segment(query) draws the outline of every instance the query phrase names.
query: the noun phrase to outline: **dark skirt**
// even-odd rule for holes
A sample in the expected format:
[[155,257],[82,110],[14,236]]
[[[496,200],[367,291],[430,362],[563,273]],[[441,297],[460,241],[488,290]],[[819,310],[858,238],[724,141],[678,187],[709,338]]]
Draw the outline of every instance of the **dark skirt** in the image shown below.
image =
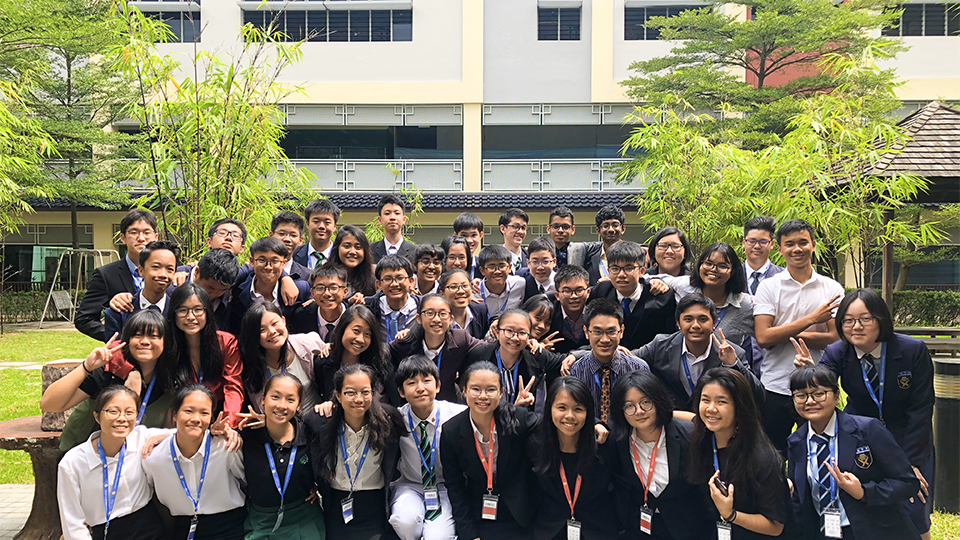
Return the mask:
[[292,504],[285,505],[283,521],[277,530],[273,531],[278,516],[276,507],[261,507],[250,504],[244,527],[245,533],[245,540],[325,540],[325,530],[323,513],[320,506],[302,501],[298,501]]
[[[244,506],[235,509],[215,514],[208,514],[200,515],[195,535],[193,540],[241,540],[245,537],[243,528],[246,512]],[[173,516],[173,524],[170,539],[187,539],[192,516]]]
[[349,492],[334,490],[330,490],[332,500],[323,500],[327,538],[339,540],[379,540],[384,537],[388,527],[385,488],[370,490],[357,491],[353,492],[353,518],[348,524],[344,523],[342,514],[341,501],[348,496]]
[[[130,514],[112,519],[110,523],[108,534],[110,540],[162,540],[164,536],[164,526],[158,511],[152,500],[146,506]],[[92,540],[104,540],[104,524],[92,526]]]

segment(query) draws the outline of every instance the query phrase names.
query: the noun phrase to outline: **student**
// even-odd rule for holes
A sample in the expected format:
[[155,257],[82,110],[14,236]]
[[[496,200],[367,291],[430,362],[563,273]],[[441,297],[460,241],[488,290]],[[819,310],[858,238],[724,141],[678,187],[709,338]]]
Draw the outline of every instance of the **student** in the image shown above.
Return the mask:
[[363,364],[351,364],[339,369],[334,376],[335,396],[331,416],[327,417],[311,411],[304,420],[312,435],[310,443],[315,478],[322,496],[327,538],[344,540],[380,538],[387,533],[388,502],[389,484],[398,477],[399,441],[406,430],[403,419],[395,408],[380,403],[376,373],[371,367]]
[[301,304],[295,307],[291,316],[289,326],[291,333],[297,334],[313,332],[317,332],[324,341],[328,341],[333,332],[345,309],[344,300],[348,290],[346,283],[346,271],[338,266],[330,265],[314,268],[309,277],[309,283],[313,302],[308,305]]
[[482,342],[460,328],[452,328],[452,308],[450,303],[445,297],[435,294],[429,294],[423,298],[418,308],[415,325],[407,335],[390,343],[389,347],[393,365],[397,366],[404,359],[414,355],[423,355],[437,366],[439,371],[440,399],[453,402],[461,402],[461,396],[456,385],[458,375],[465,363],[468,353]]
[[[268,236],[281,240],[292,255],[301,244],[304,226],[304,219],[291,211],[283,211],[273,215]],[[284,272],[295,280],[306,280],[310,272],[309,268],[299,263],[291,256],[284,267]]]
[[539,489],[538,494],[539,506],[532,538],[539,540],[564,540],[574,535],[585,539],[617,538],[619,528],[614,509],[614,500],[610,491],[613,481],[612,473],[615,460],[612,443],[597,445],[593,427],[595,417],[592,397],[586,384],[574,377],[566,376],[553,381],[547,394],[543,418],[528,443],[528,451]]
[[695,413],[698,405],[691,400],[700,376],[715,367],[726,366],[740,372],[749,383],[757,403],[762,403],[764,396],[763,386],[744,361],[746,357],[743,349],[727,340],[723,331],[718,329],[719,338],[714,332],[718,312],[712,300],[698,293],[692,293],[680,300],[677,307],[676,320],[680,330],[673,334],[662,334],[646,345],[631,352],[636,356],[646,361],[653,373],[663,382],[675,408]]
[[401,478],[394,483],[389,522],[402,540],[450,540],[456,535],[452,508],[444,482],[440,454],[439,437],[445,423],[465,410],[467,406],[445,400],[437,399],[442,388],[439,371],[434,361],[420,355],[411,355],[398,365],[395,380],[400,394],[406,402],[399,410],[409,429],[399,440]]
[[596,243],[570,242],[576,231],[573,212],[567,206],[558,206],[551,211],[548,218],[548,226],[549,236],[553,240],[556,252],[556,268],[558,269],[569,264],[583,266],[589,258],[589,252],[598,247]]
[[[934,367],[927,347],[921,340],[894,332],[892,318],[885,303],[876,291],[869,289],[857,289],[847,294],[839,305],[835,322],[841,341],[828,345],[819,363],[839,376],[847,398],[844,413],[880,419],[906,453],[914,472],[921,484],[921,491],[903,502],[917,531],[926,538],[929,534],[935,471],[932,419],[935,398],[933,384]],[[813,364],[813,359],[805,350],[805,344],[797,343],[799,364]],[[880,390],[880,379],[890,382]],[[871,381],[869,390],[865,378]]]
[[530,463],[524,446],[537,421],[536,415],[502,400],[503,394],[499,369],[489,362],[478,362],[467,368],[460,378],[469,409],[448,420],[441,434],[440,445],[444,450],[440,457],[444,473],[444,479],[453,511],[457,536],[464,539],[487,539],[506,540],[531,538],[530,528],[535,516],[534,504],[527,483]]
[[559,339],[555,333],[551,334],[549,332],[555,309],[555,304],[545,295],[535,295],[525,301],[521,308],[521,310],[529,314],[531,321],[531,329],[530,338],[535,340],[543,345],[547,350],[553,350],[553,344]]
[[552,240],[546,237],[533,240],[528,247],[528,263],[526,268],[521,268],[516,275],[525,279],[524,301],[535,295],[540,294],[552,295],[555,290],[554,280],[556,259],[555,251]]
[[304,217],[308,234],[308,242],[295,250],[292,257],[297,263],[312,270],[317,266],[323,265],[330,257],[332,245],[331,238],[337,226],[341,213],[340,209],[328,199],[318,199],[308,203],[304,210]]
[[299,379],[303,386],[300,402],[301,410],[307,413],[319,401],[317,390],[312,383],[314,376],[314,355],[321,350],[325,350],[326,345],[317,333],[289,334],[281,310],[271,303],[258,301],[249,308],[244,316],[239,336],[240,354],[243,359],[243,386],[248,402],[257,413],[262,413],[261,402],[267,379],[278,373],[290,373]]
[[648,244],[647,252],[650,258],[650,269],[645,273],[650,274],[665,274],[673,276],[679,276],[686,275],[688,271],[688,265],[692,255],[689,243],[684,233],[675,227],[666,227],[657,231]]
[[622,209],[616,206],[604,206],[597,213],[595,217],[596,231],[601,240],[599,249],[593,249],[584,257],[584,267],[589,275],[589,282],[592,287],[602,280],[612,278],[608,269],[607,251],[620,241],[626,229],[625,224],[626,216]]
[[748,283],[748,292],[752,295],[756,294],[760,283],[765,279],[770,278],[784,270],[784,268],[773,264],[769,258],[769,253],[775,246],[774,237],[776,225],[774,218],[767,216],[758,216],[747,221],[744,226],[743,248],[746,256],[743,267]]
[[210,249],[226,249],[238,257],[243,251],[247,234],[246,228],[241,221],[231,218],[224,218],[214,222],[208,230],[208,236],[206,240],[207,247]]
[[480,295],[487,307],[488,315],[492,318],[498,316],[507,310],[519,308],[523,302],[525,285],[524,279],[512,274],[511,253],[504,246],[487,246],[480,250],[477,260],[484,278],[480,283]]
[[512,208],[501,214],[498,221],[500,232],[504,239],[503,247],[510,253],[512,271],[515,275],[522,268],[527,266],[527,251],[522,247],[522,243],[526,235],[529,219],[527,213],[521,209],[517,208]]
[[412,327],[421,297],[412,293],[414,280],[413,266],[407,258],[399,255],[391,255],[385,257],[378,262],[375,271],[376,283],[379,290],[375,295],[365,297],[364,302],[379,322],[378,327],[385,342],[389,343],[396,338],[396,334],[402,330]]
[[378,263],[382,258],[388,255],[398,255],[413,260],[416,245],[403,238],[403,228],[406,222],[405,203],[400,197],[394,194],[386,194],[381,197],[378,206],[378,215],[377,220],[384,230],[384,239],[373,244],[372,251],[374,264]]
[[613,245],[606,254],[610,280],[600,283],[591,289],[589,302],[602,297],[623,306],[624,320],[624,329],[621,344],[631,351],[650,342],[658,334],[666,333],[671,334],[676,331],[675,316],[676,301],[674,295],[665,293],[654,297],[648,282],[641,282],[646,254],[642,246],[633,242],[623,241]]
[[[233,288],[230,310],[230,322],[229,331],[235,335],[239,334],[244,314],[253,303],[259,300],[271,302],[281,309],[285,316],[292,313],[294,304],[288,304],[280,293],[279,283],[283,267],[289,255],[287,248],[279,239],[266,237],[255,241],[250,245],[251,259],[254,271],[242,282]],[[297,301],[301,302],[309,298],[309,289],[305,281],[295,281],[299,294]]]
[[308,435],[298,416],[303,389],[300,379],[288,372],[273,375],[266,382],[260,404],[266,423],[262,428],[243,430],[243,461],[246,474],[248,513],[244,524],[245,540],[260,540],[296,538],[300,540],[324,540],[326,536],[322,509],[310,502],[315,484]]
[[334,375],[341,367],[357,363],[369,366],[375,371],[377,380],[387,387],[378,392],[387,399],[392,399],[396,402],[401,401],[392,390],[392,368],[386,342],[378,328],[378,321],[369,309],[361,305],[347,307],[329,339],[330,347],[328,356],[318,355],[314,357],[313,382],[320,400],[325,401],[333,401],[335,392]]
[[555,344],[553,350],[557,352],[567,352],[589,345],[589,341],[584,331],[583,312],[590,294],[589,276],[586,270],[574,264],[568,264],[557,271],[554,278],[555,288],[555,307],[551,324],[550,333],[559,332],[558,336],[563,339]]
[[690,441],[689,480],[709,492],[713,508],[709,510],[710,520],[716,522],[717,533],[724,528],[736,540],[775,537],[782,533],[790,515],[790,495],[784,475],[783,460],[761,429],[758,410],[746,379],[737,371],[721,367],[708,370],[698,382],[693,401],[699,404]]
[[191,530],[195,529],[194,540],[220,539],[237,540],[244,538],[245,498],[241,486],[245,481],[243,457],[239,452],[230,450],[227,439],[212,436],[211,430],[215,397],[206,386],[195,384],[181,388],[177,393],[171,408],[176,424],[176,434],[161,442],[142,462],[142,467],[159,500],[174,517],[168,538],[187,538]]
[[110,385],[97,396],[93,408],[93,416],[100,430],[92,434],[86,442],[68,451],[58,465],[57,486],[57,499],[64,540],[101,540],[107,537],[135,540],[163,540],[164,526],[156,507],[151,501],[152,491],[141,468],[141,448],[145,440],[161,431],[148,429],[135,423],[141,400],[135,392],[121,385]]
[[838,410],[840,391],[836,374],[824,366],[808,366],[795,371],[790,378],[793,402],[798,414],[806,421],[788,438],[788,476],[793,482],[792,503],[797,532],[804,538],[816,539],[835,538],[876,538],[921,539],[901,502],[915,495],[921,486],[897,440],[877,419],[854,415]]
[[444,272],[452,270],[464,270],[472,277],[474,257],[465,239],[462,237],[454,235],[448,235],[441,243],[441,248],[444,252],[445,256],[444,261]]
[[228,293],[237,280],[239,268],[237,257],[231,252],[225,249],[210,249],[200,258],[195,267],[178,267],[178,272],[185,268],[189,273],[184,283],[194,283],[200,286],[208,295],[219,330],[227,330],[229,323],[229,303],[230,297]]
[[813,361],[819,361],[825,347],[839,339],[833,317],[836,301],[844,295],[843,287],[835,281],[817,273],[811,264],[816,245],[814,228],[804,220],[794,219],[783,222],[777,232],[777,245],[787,264],[787,270],[763,281],[754,299],[755,334],[758,344],[765,349],[763,361],[760,366],[761,378],[767,394],[763,407],[763,424],[766,434],[783,455],[786,450],[786,441],[797,418],[790,396],[789,377],[794,371],[794,349],[789,340],[802,338],[811,349]]
[[619,349],[623,332],[623,312],[617,304],[605,299],[599,299],[587,305],[584,314],[584,332],[589,336],[590,352],[576,362],[569,373],[584,382],[588,387],[592,396],[597,416],[604,425],[608,422],[612,413],[610,395],[617,378],[635,370],[650,370],[646,362]]
[[[115,341],[116,336],[106,345],[94,349],[79,366],[52,384],[41,394],[40,407],[43,412],[64,412],[77,407],[68,418],[60,438],[60,448],[64,452],[86,440],[95,429],[93,414],[93,402],[106,387],[116,384],[126,385],[137,389],[146,405],[138,410],[138,422],[150,427],[159,427],[164,425],[173,392],[158,375],[160,367],[169,362],[170,353],[165,348],[166,323],[161,314],[152,310],[145,310],[134,314],[127,321],[119,342]],[[125,361],[134,367],[120,375],[112,372],[114,365],[122,365]]]
[[490,324],[486,303],[472,301],[471,284],[468,271],[464,270],[451,270],[442,274],[438,283],[441,292],[451,305],[451,326],[465,330],[474,338],[482,340],[487,336]]
[[467,212],[463,212],[454,221],[453,226],[454,234],[463,237],[466,241],[469,247],[470,253],[473,258],[470,265],[473,269],[472,278],[479,279],[483,277],[480,271],[478,262],[476,257],[482,246],[482,241],[484,234],[484,226],[482,220],[474,214]]
[[104,327],[105,333],[100,339],[105,340],[112,336],[121,332],[126,321],[131,314],[141,310],[154,309],[165,315],[167,311],[169,296],[167,292],[177,268],[180,252],[179,248],[175,243],[167,241],[154,241],[147,245],[140,251],[138,269],[143,281],[141,288],[133,297],[132,304],[132,311],[117,311],[108,306],[104,314]]
[[330,258],[324,266],[330,266],[342,268],[346,272],[348,289],[346,296],[350,297],[357,293],[367,296],[375,294],[377,289],[370,243],[365,234],[360,228],[352,225],[344,225],[339,229],[331,251]]
[[616,457],[613,463],[617,511],[626,539],[660,538],[667,540],[697,540],[711,537],[714,524],[707,516],[706,498],[702,497],[699,488],[688,481],[688,459],[692,429],[691,422],[674,417],[672,399],[661,381],[652,372],[637,370],[619,378],[613,389],[611,399],[611,423]]
[[443,249],[435,244],[424,244],[417,247],[414,253],[412,260],[416,267],[415,272],[416,276],[415,283],[415,289],[422,295],[438,292],[438,281],[440,276],[443,271],[443,266],[445,255]]
[[102,341],[105,335],[104,326],[100,318],[113,297],[120,293],[136,294],[143,286],[143,279],[139,270],[139,255],[141,250],[158,238],[156,217],[149,210],[136,208],[129,211],[121,220],[119,230],[119,240],[126,247],[127,255],[121,259],[95,269],[77,311],[74,324],[80,332],[98,341]]

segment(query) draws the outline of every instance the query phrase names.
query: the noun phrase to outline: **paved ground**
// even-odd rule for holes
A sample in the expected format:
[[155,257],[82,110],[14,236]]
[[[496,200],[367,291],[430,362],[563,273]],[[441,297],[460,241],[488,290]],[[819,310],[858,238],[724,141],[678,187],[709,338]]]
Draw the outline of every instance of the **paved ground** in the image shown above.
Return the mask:
[[20,531],[30,512],[34,489],[34,485],[0,484],[0,540],[11,540],[15,534]]

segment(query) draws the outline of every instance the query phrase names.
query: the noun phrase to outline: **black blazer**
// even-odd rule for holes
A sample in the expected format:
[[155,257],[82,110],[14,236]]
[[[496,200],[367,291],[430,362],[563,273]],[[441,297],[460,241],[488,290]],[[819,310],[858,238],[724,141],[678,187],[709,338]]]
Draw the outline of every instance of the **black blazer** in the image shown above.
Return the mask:
[[[252,282],[255,277],[254,273],[250,272],[246,279],[231,289],[230,314],[228,328],[224,329],[235,335],[239,335],[243,318],[248,308],[252,305],[253,301],[250,289]],[[309,289],[305,281],[295,280],[294,282],[299,290],[298,303],[305,301],[310,297]],[[283,299],[283,295],[278,292],[281,310],[285,317],[289,317],[292,313],[294,305],[287,306]]]
[[[382,290],[378,290],[374,295],[364,297],[364,305],[369,308],[378,322],[378,330],[382,331],[382,327],[379,327],[379,323],[383,320],[384,316],[380,301],[384,294]],[[419,310],[419,307],[422,297],[411,293],[409,296],[413,299]],[[383,337],[384,341],[387,341],[387,337],[384,333]]]
[[565,353],[585,346],[589,346],[589,339],[586,332],[583,330],[583,336],[580,340],[573,341],[562,333],[565,328],[564,315],[560,301],[553,297],[554,310],[551,325],[548,335],[554,332],[561,332],[558,336],[564,339],[554,345],[554,351],[560,353]]
[[[382,239],[371,244],[371,252],[374,264],[378,263],[381,259],[387,255],[385,241]],[[413,260],[414,255],[417,245],[410,242],[404,239],[401,244],[396,254],[405,257],[415,264]]]
[[[694,540],[711,537],[715,533],[714,524],[705,505],[707,501],[701,495],[699,487],[690,484],[687,479],[687,469],[692,423],[679,419],[673,419],[664,426],[669,474],[669,484],[658,496],[648,495],[647,503],[651,510],[660,510],[654,516],[653,530],[658,538],[667,538],[679,540]],[[630,437],[624,440],[612,442],[615,448],[616,456],[614,475],[618,516],[626,533],[624,539],[650,538],[639,530],[640,510],[644,500],[644,487],[636,473],[631,451]],[[648,463],[642,463],[643,475],[647,474]]]
[[[481,537],[484,526],[493,522],[481,519],[482,499],[486,492],[486,474],[478,457],[470,416],[471,410],[467,409],[444,423],[441,433],[441,447],[445,450],[440,454],[445,484],[452,507],[458,538],[471,540]],[[507,512],[522,527],[528,527],[533,521],[535,504],[527,490],[532,474],[526,450],[526,442],[537,421],[537,416],[523,409],[516,409],[518,423],[516,435],[500,436],[498,443],[497,468],[494,478],[493,493],[499,495],[498,522]],[[497,422],[497,431],[502,432],[502,426]]]
[[137,291],[132,275],[127,265],[126,257],[95,269],[92,278],[87,284],[87,289],[78,308],[75,318],[75,327],[82,333],[98,341],[104,341],[105,328],[100,318],[104,310],[109,306],[109,302],[116,294],[124,292],[136,295]]
[[589,277],[589,284],[591,287],[596,286],[602,276],[600,270],[601,261],[600,256],[601,256],[602,242],[598,248],[588,253],[584,265],[584,269],[587,270]]
[[[629,316],[624,319],[625,330],[620,345],[631,350],[641,347],[652,341],[657,334],[672,334],[677,331],[675,319],[676,303],[675,295],[669,292],[656,296],[651,293],[649,285],[642,281],[639,286],[643,286],[643,291],[636,305]],[[616,303],[620,303],[617,296],[617,292],[611,281],[605,281],[592,288],[589,301],[599,298],[606,298]]]
[[[468,353],[482,342],[460,328],[449,328],[446,334],[445,340],[439,356],[440,360],[440,390],[436,397],[442,400],[457,403],[463,403],[462,394],[459,390],[458,385],[459,376],[465,366]],[[388,344],[394,368],[404,359],[412,355],[423,355],[422,343],[424,332],[420,325],[415,325],[410,334],[402,340],[396,340]]]
[[[697,413],[697,404],[692,403],[692,396],[687,395],[686,374],[681,361],[683,338],[683,333],[678,331],[670,335],[662,334],[643,347],[631,351],[633,355],[646,361],[652,371],[664,384],[674,403],[675,408]],[[737,361],[731,368],[740,372],[748,381],[758,404],[763,403],[765,395],[764,387],[745,362],[745,351],[736,344],[730,343],[737,355]],[[715,344],[703,364],[702,374],[708,370],[722,365]]]
[[[907,455],[912,465],[921,468],[933,450],[932,416],[935,398],[933,384],[934,367],[927,347],[921,340],[900,334],[894,334],[893,339],[887,342],[883,410],[883,417],[885,424]],[[863,380],[862,369],[853,346],[839,340],[826,348],[820,362],[839,375],[842,386],[848,397],[844,411],[849,414],[879,418],[879,410],[867,391]]]
[[484,302],[471,302],[467,308],[471,311],[473,318],[467,326],[466,330],[472,337],[483,340],[488,333],[490,324],[488,308]]
[[[526,348],[520,353],[518,372],[518,382],[521,377],[525,384],[529,383],[531,377],[536,376],[536,382],[532,390],[536,397],[535,405],[530,410],[545,401],[546,390],[553,381],[560,376],[560,369],[567,354],[544,351],[535,354]],[[499,348],[499,343],[483,343],[475,347],[468,353],[462,370],[476,362],[485,361],[497,365],[496,354]]]
[[[304,306],[303,303],[298,303],[294,306],[291,314],[287,319],[287,323],[290,333],[304,333],[315,332],[319,333],[318,305],[314,302]],[[331,336],[329,332],[326,336],[328,343]],[[348,307],[344,301],[344,308]]]
[[297,280],[308,281],[309,276],[311,271],[306,265],[303,265],[294,260],[291,266],[290,272],[288,274],[292,279]]
[[[854,474],[860,481],[864,491],[864,498],[858,501],[838,487],[839,498],[857,538],[894,539],[920,539],[901,502],[918,493],[919,481],[914,474],[907,457],[889,431],[876,419],[852,415],[837,410],[838,433],[837,460],[840,470]],[[807,477],[807,438],[809,423],[805,423],[788,438],[788,476],[793,482],[792,506],[799,538],[818,538],[821,520],[814,507]]]
[[531,273],[529,267],[523,267],[515,274],[518,276],[524,278],[525,282],[524,295],[524,301],[525,301],[534,296],[541,294],[539,290],[539,284],[535,278]]
[[[127,319],[135,313],[141,310],[140,304],[141,292],[136,292],[132,298],[133,311],[129,312],[124,311],[118,312],[108,307],[104,312],[104,334],[98,339],[105,342],[112,337],[115,332],[119,337],[122,333],[122,329]],[[166,319],[170,305],[170,293],[168,288],[165,293],[166,300],[162,314]]]

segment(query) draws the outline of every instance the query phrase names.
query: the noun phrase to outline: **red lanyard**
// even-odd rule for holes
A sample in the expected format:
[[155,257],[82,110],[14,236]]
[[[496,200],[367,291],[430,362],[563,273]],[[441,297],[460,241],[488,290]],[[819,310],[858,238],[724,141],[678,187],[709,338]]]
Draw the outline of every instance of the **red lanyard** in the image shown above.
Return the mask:
[[483,468],[487,476],[487,487],[488,491],[492,491],[493,485],[493,441],[495,425],[493,417],[491,418],[490,425],[490,433],[488,447],[488,455],[485,459],[479,439],[479,434],[475,434],[475,441],[477,452]]
[[560,474],[565,496],[571,511],[571,519],[574,515],[574,508],[579,495],[581,484],[581,477],[578,473],[576,480],[573,497],[571,499],[571,495],[563,464],[561,462],[560,467]]
[[[644,505],[646,505],[650,485],[652,482],[655,469],[656,457],[660,438],[663,428],[661,427],[656,440],[652,448],[650,461],[646,478],[644,482]],[[644,480],[639,458],[639,452],[632,437],[631,438],[631,449],[636,473],[641,480]]]

